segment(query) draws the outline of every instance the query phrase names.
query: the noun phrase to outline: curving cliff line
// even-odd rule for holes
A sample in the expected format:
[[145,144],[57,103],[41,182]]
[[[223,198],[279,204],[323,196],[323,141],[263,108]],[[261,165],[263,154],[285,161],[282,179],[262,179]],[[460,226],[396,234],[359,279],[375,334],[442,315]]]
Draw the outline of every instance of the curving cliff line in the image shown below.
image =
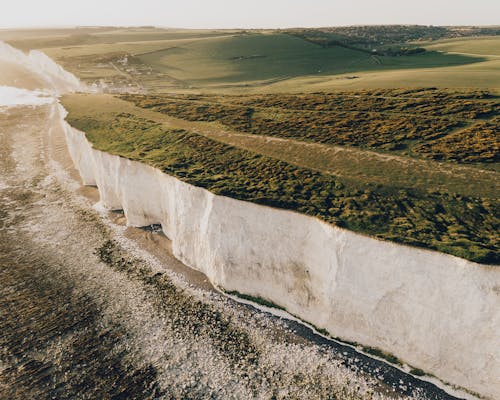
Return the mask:
[[[357,342],[395,355],[409,365],[433,374],[444,381],[491,398],[500,398],[500,338],[500,271],[498,267],[481,265],[448,255],[377,240],[330,225],[315,218],[290,211],[281,210],[216,195],[204,189],[187,184],[152,167],[93,149],[83,133],[63,122],[70,153],[85,185],[97,185],[103,206],[109,209],[123,209],[128,225],[137,227],[160,223],[165,234],[171,239],[174,255],[185,264],[206,274],[212,283],[228,291],[235,291],[270,301],[284,308],[292,314],[344,340]],[[60,116],[66,116],[65,110],[59,105]]]

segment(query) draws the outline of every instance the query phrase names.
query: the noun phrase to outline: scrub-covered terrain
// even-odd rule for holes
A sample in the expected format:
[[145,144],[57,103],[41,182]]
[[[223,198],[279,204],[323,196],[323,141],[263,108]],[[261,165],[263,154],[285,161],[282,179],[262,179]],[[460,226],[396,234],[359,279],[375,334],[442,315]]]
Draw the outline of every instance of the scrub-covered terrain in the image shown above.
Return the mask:
[[[124,107],[122,101],[109,97],[72,96],[62,101],[69,113],[67,122],[84,132],[97,149],[153,165],[169,174],[218,194],[313,215],[333,224],[383,239],[437,250],[481,263],[497,264],[499,260],[497,236],[499,217],[497,160],[499,156],[498,125],[498,101],[494,95],[483,92],[461,93],[432,90],[386,91],[360,93],[254,96],[164,96],[130,95],[122,97],[149,111],[146,117],[138,107]],[[400,173],[396,181],[380,181],[377,176],[394,174],[395,164],[390,162],[376,174],[358,179],[349,171],[349,163],[333,173],[324,168],[311,166],[306,143],[322,145],[325,150],[336,144],[356,148],[354,159],[369,171],[372,159],[363,157],[375,150],[388,159],[394,157],[402,164],[418,158],[424,168]],[[281,138],[281,147],[273,155],[250,144],[254,136],[257,143],[262,136]],[[220,139],[210,133],[214,126],[230,131],[227,136],[246,134],[247,145],[241,146],[237,140]],[[189,121],[208,123],[205,125],[168,125],[161,114]],[[290,138],[294,144],[304,141],[303,154],[287,155],[287,142]],[[482,183],[478,190],[469,182],[475,174]],[[447,175],[442,173],[443,163],[433,160],[446,160]],[[427,174],[428,179],[418,180],[420,173]],[[316,159],[326,158],[326,164],[330,155],[326,153]],[[479,129],[484,125],[492,125],[491,130]]]

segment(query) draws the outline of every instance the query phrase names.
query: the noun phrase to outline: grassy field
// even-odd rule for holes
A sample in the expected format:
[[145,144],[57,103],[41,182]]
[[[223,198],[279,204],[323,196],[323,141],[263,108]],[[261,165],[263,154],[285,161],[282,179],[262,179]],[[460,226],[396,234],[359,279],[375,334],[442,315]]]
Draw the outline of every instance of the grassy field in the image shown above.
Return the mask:
[[433,53],[410,57],[378,57],[359,51],[348,49],[340,46],[325,48],[286,34],[268,33],[270,34],[245,34],[194,42],[138,56],[139,60],[156,70],[167,73],[192,86],[218,85],[234,83],[244,84],[309,75],[326,75],[347,73],[359,71],[441,66],[446,65],[459,65],[481,60],[459,55],[449,55]]
[[437,51],[458,53],[465,54],[471,54],[480,56],[495,57],[500,57],[500,52],[499,39],[495,35],[490,37],[465,38],[459,39],[448,39],[439,41],[434,43],[432,42],[427,42],[423,45],[428,49]]
[[[231,34],[235,32],[230,30],[219,31],[215,30],[164,29],[151,27],[134,28],[96,27],[82,28],[56,29],[8,30],[0,30],[0,40],[5,40],[21,50],[38,49],[48,49],[73,50],[76,48],[85,48],[94,49],[99,45],[117,45],[138,43],[138,44],[157,41],[158,42],[172,40],[182,40],[197,39],[205,37],[218,36]],[[75,54],[70,51],[68,54]],[[88,54],[91,54],[92,49]]]
[[[354,74],[345,74],[321,77],[305,76],[271,84],[264,87],[246,90],[246,92],[259,93],[297,93],[322,91],[351,90],[406,87],[415,88],[431,86],[441,88],[453,88],[463,90],[473,88],[487,89],[500,95],[500,59],[484,56],[487,61],[457,66],[446,66],[435,68],[414,68],[388,71],[358,72]],[[500,39],[496,39],[499,46],[500,46]]]
[[[217,129],[217,122],[195,122],[179,120],[151,110],[144,110],[110,96],[72,95],[62,100],[69,112],[68,121],[77,128],[84,130],[95,147],[108,152],[151,164],[185,181],[223,195],[276,207],[295,210],[352,230],[384,239],[438,250],[483,263],[498,263],[497,231],[499,220],[498,187],[492,187],[498,179],[497,172],[450,164],[440,168],[434,161],[416,160],[422,167],[422,173],[411,168],[413,160],[402,157],[388,158],[387,165],[379,154],[362,150],[343,149],[322,145],[313,151],[313,155],[322,155],[314,169],[308,166],[314,162],[309,151],[300,151],[297,141],[284,139],[276,146],[267,147],[262,140],[250,144],[249,135]],[[474,185],[485,187],[480,197],[474,191]],[[394,170],[409,160],[410,165],[404,169]],[[478,178],[470,185],[470,171]],[[330,171],[328,166],[334,164],[337,170]],[[352,167],[349,158],[357,160]]]
[[[0,31],[0,38],[22,49],[41,49],[88,83],[104,82],[110,91],[162,92],[211,91],[232,93],[289,91],[297,92],[344,88],[439,86],[444,87],[479,87],[495,90],[500,80],[498,60],[493,49],[500,43],[498,37],[484,39],[482,45],[476,37],[460,40],[460,53],[447,41],[425,42],[426,53],[409,56],[376,56],[363,51],[337,46],[323,47],[292,35],[275,31],[213,31],[171,30],[152,28],[82,28],[72,30]],[[127,56],[127,63],[122,62]]]

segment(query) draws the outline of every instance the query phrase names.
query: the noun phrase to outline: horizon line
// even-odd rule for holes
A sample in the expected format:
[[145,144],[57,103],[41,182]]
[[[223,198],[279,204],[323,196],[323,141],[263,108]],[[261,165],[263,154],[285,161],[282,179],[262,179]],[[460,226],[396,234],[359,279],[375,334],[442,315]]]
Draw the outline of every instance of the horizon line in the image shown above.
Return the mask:
[[0,31],[7,30],[25,30],[48,29],[75,29],[110,28],[147,28],[171,30],[177,29],[182,30],[272,30],[295,29],[317,29],[343,27],[376,27],[389,26],[394,27],[398,26],[411,27],[432,27],[455,28],[491,28],[500,27],[500,24],[463,24],[453,25],[419,24],[411,23],[377,24],[378,23],[371,24],[367,23],[365,24],[328,25],[319,25],[276,27],[196,27],[180,27],[142,24],[132,25],[47,25],[32,25],[22,26],[0,27]]

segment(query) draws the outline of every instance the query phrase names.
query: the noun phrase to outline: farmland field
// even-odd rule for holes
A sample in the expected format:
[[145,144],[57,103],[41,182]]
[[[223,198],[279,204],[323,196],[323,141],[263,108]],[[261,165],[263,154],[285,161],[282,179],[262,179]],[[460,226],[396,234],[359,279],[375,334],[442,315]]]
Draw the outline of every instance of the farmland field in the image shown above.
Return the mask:
[[500,49],[498,45],[498,37],[493,36],[491,37],[484,37],[461,39],[452,39],[442,40],[435,43],[429,42],[426,44],[426,48],[438,51],[458,53],[479,55],[482,56],[496,56],[500,57]]

